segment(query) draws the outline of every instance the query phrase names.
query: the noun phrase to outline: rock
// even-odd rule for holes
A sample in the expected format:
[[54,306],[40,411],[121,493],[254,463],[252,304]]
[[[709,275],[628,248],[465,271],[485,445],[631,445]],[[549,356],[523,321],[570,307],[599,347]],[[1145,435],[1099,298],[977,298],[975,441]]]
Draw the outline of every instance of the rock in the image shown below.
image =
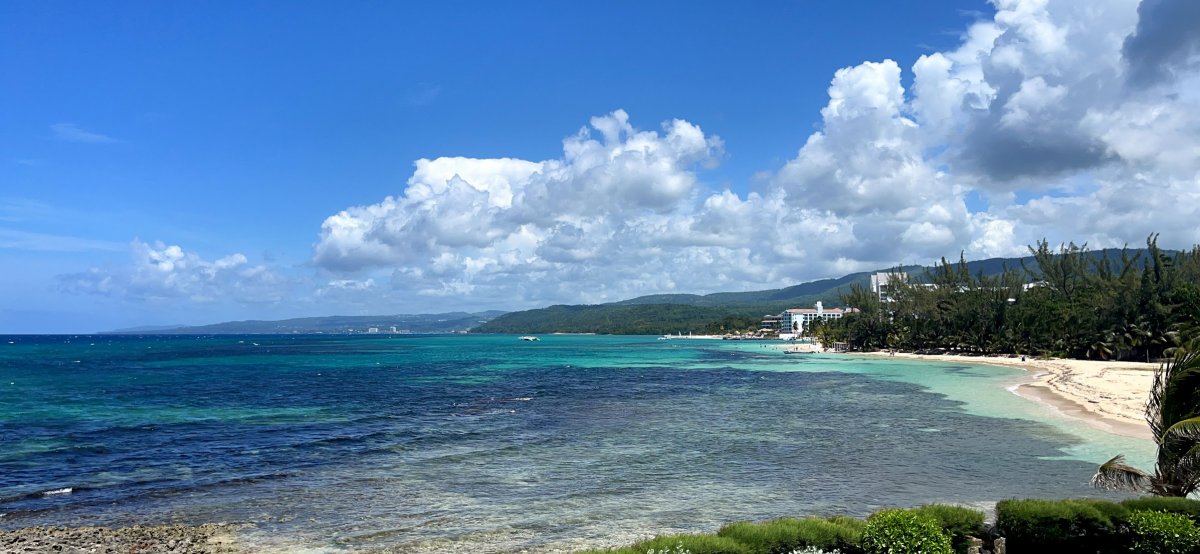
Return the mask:
[[68,528],[42,528],[34,527],[9,531],[0,531],[0,553],[77,554],[140,554],[166,552],[186,552],[190,554],[249,554],[249,550],[239,544],[236,535],[238,525],[203,525],[197,526],[170,525],[166,526],[135,526],[120,528],[88,527]]

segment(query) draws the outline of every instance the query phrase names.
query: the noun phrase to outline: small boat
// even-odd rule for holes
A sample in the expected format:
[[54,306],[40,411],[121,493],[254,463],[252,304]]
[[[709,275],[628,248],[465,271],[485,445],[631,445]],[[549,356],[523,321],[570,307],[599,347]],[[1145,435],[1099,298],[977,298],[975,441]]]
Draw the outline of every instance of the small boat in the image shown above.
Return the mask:
[[534,336],[522,336],[521,335],[520,340],[525,341],[537,341],[541,340],[538,337]]

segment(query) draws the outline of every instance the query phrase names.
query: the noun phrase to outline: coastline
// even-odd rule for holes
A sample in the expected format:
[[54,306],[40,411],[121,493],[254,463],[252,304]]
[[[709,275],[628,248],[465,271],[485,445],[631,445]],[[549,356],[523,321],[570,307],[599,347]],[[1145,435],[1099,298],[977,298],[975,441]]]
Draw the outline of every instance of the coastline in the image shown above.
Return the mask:
[[133,525],[125,527],[27,527],[8,531],[0,530],[0,551],[5,552],[183,552],[193,554],[250,554],[250,550],[241,545],[236,533],[237,525],[218,523],[194,525]]
[[[1014,394],[1047,407],[1065,417],[1078,420],[1096,429],[1123,436],[1149,440],[1153,438],[1144,416],[1144,412],[1155,370],[1160,366],[1154,363],[1061,359],[1042,359],[1028,358],[972,356],[941,354],[937,355],[904,353],[896,352],[893,357],[942,362],[968,363],[1020,368],[1028,372],[1028,380],[1010,389]],[[859,354],[874,357],[892,357],[888,352],[864,352]]]
[[[258,520],[255,515],[244,517],[237,515],[224,514],[219,516],[224,520],[251,522],[227,527],[225,534],[230,542],[222,544],[208,545],[207,539],[200,541],[193,538],[187,551],[194,552],[227,554],[249,552],[288,552],[290,548],[315,552],[336,549],[347,552],[358,551],[352,546],[357,544],[354,537],[359,536],[349,532],[344,535],[330,533],[320,536],[314,535],[286,535],[276,534],[291,527],[278,527],[274,525],[274,521],[280,521],[273,516]],[[183,551],[177,546],[185,541],[186,537],[167,538],[150,540],[137,535],[142,526],[134,525],[130,527],[113,527],[101,530],[61,529],[44,529],[36,530],[32,527],[15,531],[25,533],[26,540],[38,540],[44,542],[36,543],[24,543],[20,545],[31,544],[38,545],[32,551],[49,551],[55,544],[69,546],[64,551],[71,552],[74,544],[80,544],[78,548],[80,552],[88,552],[95,544],[98,552],[103,552],[115,544],[119,550],[114,551],[170,552]],[[542,539],[532,539],[523,534],[523,528],[513,529],[509,527],[500,527],[493,531],[486,530],[476,534],[442,535],[440,529],[436,531],[436,535],[427,542],[421,542],[414,546],[410,542],[404,547],[397,547],[395,551],[408,551],[407,548],[420,551],[436,552],[440,549],[449,550],[461,550],[465,551],[473,547],[466,545],[524,545],[522,546],[512,546],[512,550],[504,550],[516,552],[520,547],[522,550],[550,552],[558,547],[559,542],[551,543],[555,546],[545,546],[541,544],[534,544]],[[1017,379],[1025,379],[1015,371],[1007,371],[998,378],[988,378],[986,388],[967,380],[958,379],[954,381],[963,383],[962,390],[965,394],[986,389],[986,395],[989,400],[997,401],[1001,404],[1020,404],[1022,412],[1027,413],[1037,408],[1008,396],[1007,394],[998,393],[998,388],[1007,387]],[[610,344],[599,341],[609,341],[613,344],[623,346],[632,343],[639,344],[648,344],[658,346],[652,349],[663,353],[660,363],[668,363],[677,364],[681,367],[692,367],[695,358],[688,353],[678,354],[676,350],[664,348],[662,343],[655,343],[653,338],[632,340],[623,337],[607,338],[587,338],[586,340],[595,341],[599,344]],[[578,544],[580,548],[588,547],[617,546],[631,542],[633,539],[617,539],[612,543],[591,543],[599,536],[611,537],[614,533],[609,532],[607,526],[603,527],[580,527],[578,532],[570,532],[569,543],[573,545]],[[574,364],[576,358],[568,358],[572,355],[579,355],[579,360],[587,361],[592,354],[585,348],[581,348],[577,345],[595,344],[591,343],[578,342],[574,343],[574,347],[564,348],[546,355],[548,367],[560,367],[566,360]],[[356,490],[355,499],[345,504],[338,503],[339,509],[361,501],[366,507],[379,506],[372,503],[378,498],[386,498],[397,490],[407,490],[406,482],[392,481],[395,485],[391,488],[367,491],[365,495],[360,491]],[[694,530],[694,528],[676,528],[681,512],[667,513],[666,523],[654,523],[659,527],[646,527],[647,522],[655,522],[650,518],[640,518],[636,520],[637,526],[629,526],[649,536],[661,528],[673,532],[688,530]],[[819,351],[819,346],[796,341],[787,343],[782,342],[733,345],[751,351],[760,351],[760,348],[774,348],[790,351],[802,352],[809,351]],[[776,487],[761,487],[763,492],[751,491],[754,487],[744,482],[736,481],[729,489],[730,493],[745,494],[758,494],[755,498],[763,500],[762,504],[748,503],[750,505],[765,505],[785,495],[776,495],[773,491]],[[1010,443],[997,440],[997,436],[1003,438],[1007,436],[1004,432],[994,435],[974,434],[985,439],[980,441],[980,446],[987,452],[993,452],[992,448],[998,444],[1011,445],[1002,450],[998,449],[994,451],[1002,454],[1014,451],[1027,452],[1023,450],[1014,450],[1027,447],[1028,441]],[[487,418],[504,419],[514,419],[507,414],[512,412],[496,412],[485,410],[491,404],[484,404],[480,410],[478,405],[467,406],[471,411],[464,410],[456,413],[466,414],[467,418],[462,418],[457,415],[453,416],[459,419],[477,419],[482,421]],[[815,367],[828,363],[838,363],[837,358],[816,355],[790,354],[779,358],[785,359],[790,358],[796,362],[803,362],[805,358],[811,358]],[[533,406],[538,404],[527,404],[538,401],[524,396],[510,398],[506,396],[497,400],[489,397],[488,401],[498,400],[503,408]],[[505,337],[499,337],[494,340],[481,340],[477,343],[493,348],[507,346],[514,349],[521,348],[520,352],[532,352],[518,344],[514,347],[511,338]],[[644,360],[647,349],[643,348],[617,348],[613,350],[626,355],[626,359],[638,361]],[[801,514],[809,513],[802,511],[811,509],[807,503],[801,503],[799,508],[793,511],[788,508],[772,510],[758,517],[764,518],[794,513]],[[979,493],[972,487],[966,494],[967,498],[976,499],[982,498],[984,503],[988,499],[1005,498],[1018,495],[1017,493],[991,494]],[[738,513],[725,516],[711,524],[713,529],[725,523],[747,517],[740,512],[741,507],[737,507]],[[440,521],[451,521],[446,526],[447,532],[451,532],[460,525],[449,519],[456,513],[452,510],[447,510],[448,515],[438,515]],[[945,357],[945,361],[960,363],[976,363],[981,359],[959,356]],[[362,535],[368,538],[358,540],[363,543],[362,550],[377,550],[374,546],[375,535]],[[77,535],[81,533],[91,534],[93,542],[77,543],[67,541],[72,539],[71,535]],[[153,519],[147,518],[151,521],[197,521],[191,517],[183,515],[177,517],[165,518],[160,516]],[[905,364],[912,373],[919,374],[941,375],[942,371],[932,371],[922,372],[917,364]],[[1058,452],[1054,449],[1056,441],[1052,437],[1048,439],[1038,439],[1032,442],[1039,444],[1044,442],[1049,444],[1051,449],[1044,451],[1052,455]],[[937,429],[920,429],[920,437],[929,437],[932,442],[938,442],[938,437],[943,435],[928,432]],[[0,552],[8,552],[4,549],[9,546],[5,539],[16,538],[15,535],[5,535],[0,532]],[[752,368],[763,363],[763,356],[753,356],[744,367]],[[847,365],[852,365],[858,367],[866,367],[871,364],[860,363],[864,360],[855,361],[848,356],[841,361]],[[940,496],[930,496],[911,503],[905,501],[894,505],[916,505],[921,502],[940,499]],[[462,512],[467,514],[462,521],[468,521],[469,514],[477,508],[464,502]],[[802,387],[775,387],[767,386],[760,389],[764,392],[775,389],[780,390],[798,390]],[[705,353],[711,350],[712,345],[686,345],[697,348],[696,353]],[[838,378],[829,382],[832,387],[836,387],[838,383],[849,382],[854,382],[857,377],[849,377],[845,380]],[[430,503],[437,502],[444,502],[444,493],[440,494],[436,491],[430,491],[438,496],[430,496]],[[763,405],[778,406],[783,404],[755,400],[744,405]],[[343,529],[358,525],[359,518],[352,519],[346,518],[353,523],[346,526],[334,527],[336,529]],[[622,372],[631,376],[630,378],[635,381],[639,379],[642,372]],[[486,348],[457,348],[453,350],[479,351],[486,350]],[[624,410],[608,412],[614,417],[630,412]],[[932,465],[928,467],[947,467],[946,471],[954,471],[959,466],[949,466]],[[942,485],[938,482],[942,479],[935,479],[934,489],[940,493]],[[761,466],[748,466],[754,471],[753,475],[758,476]],[[807,376],[785,376],[763,373],[768,377],[809,377]],[[737,356],[728,364],[732,367],[741,368],[737,363]],[[706,426],[711,425],[714,419],[706,417],[702,420]],[[536,386],[540,382],[541,376],[528,380]],[[1052,484],[1065,481],[1059,478],[1045,480]],[[934,405],[942,405],[942,400],[929,398]],[[344,537],[337,540],[342,542],[329,543],[333,540],[324,537]],[[263,513],[269,515],[275,512],[268,512],[267,505],[264,501]],[[51,520],[46,520],[48,525],[59,525],[59,521]],[[776,365],[778,360],[766,360],[767,365]],[[739,479],[744,475],[749,474],[742,470],[735,476]],[[943,459],[952,459],[949,455],[938,458],[930,458],[935,461]],[[378,482],[370,480],[369,485],[373,488],[377,487]],[[247,526],[252,532],[242,533],[243,525]],[[864,502],[876,502],[873,494]],[[583,505],[578,509],[590,509],[590,503]],[[794,406],[789,406],[788,411],[795,411],[800,408]],[[788,471],[791,466],[776,464]],[[825,380],[824,376],[819,375],[815,378],[819,381]],[[328,493],[332,496],[341,493],[341,490]],[[286,344],[285,339],[278,339],[278,344]],[[744,395],[726,395],[733,398],[740,398]],[[968,373],[980,374],[985,372],[975,370]],[[1018,482],[1023,483],[1030,481],[1022,477]],[[884,369],[884,373],[893,373],[893,369]],[[447,449],[451,452],[461,452],[461,449]],[[147,550],[137,550],[145,547],[141,545],[151,545]],[[880,368],[864,370],[867,374]],[[254,525],[262,525],[261,530],[255,530]],[[955,429],[970,429],[964,426],[956,426]],[[1018,439],[1025,436],[1024,432],[1016,435]],[[862,480],[851,480],[850,483],[862,483]],[[172,539],[176,544],[173,550],[170,546]],[[583,375],[591,374],[590,371],[578,372]],[[879,390],[888,391],[887,383],[882,383],[886,387]],[[526,490],[530,490],[527,483],[521,487]],[[453,497],[453,502],[460,502],[459,497]],[[399,528],[394,524],[390,524],[389,529]],[[525,394],[526,386],[517,394]],[[482,551],[494,551],[489,548],[481,548]],[[1044,465],[1063,465],[1052,462]],[[1005,423],[997,428],[1003,428],[1009,426]],[[730,427],[729,429],[741,429],[746,427]],[[904,385],[906,390],[913,390],[908,385]],[[918,415],[930,413],[922,410]],[[713,482],[721,485],[727,481]],[[712,505],[721,509],[719,504],[713,503]],[[89,540],[86,535],[79,540]],[[502,486],[511,487],[506,481]],[[768,413],[776,413],[773,407]],[[691,413],[702,413],[697,411],[687,410]],[[963,414],[954,413],[953,418]],[[821,412],[816,415],[824,416],[825,412]],[[284,483],[288,488],[293,487],[288,483]],[[63,359],[70,359],[74,356],[67,356]],[[913,444],[906,442],[904,446],[909,446]],[[990,455],[981,458],[992,459]],[[327,510],[321,513],[327,514],[331,511]],[[320,520],[323,525],[328,520]],[[758,395],[745,395],[754,398]],[[756,421],[768,421],[764,418]],[[1042,460],[1033,460],[1035,464]],[[788,501],[779,501],[781,505]],[[345,513],[354,513],[347,509]],[[705,401],[705,406],[712,405]],[[846,503],[850,506],[853,500]],[[681,342],[677,347],[685,345]],[[368,369],[363,373],[371,373]],[[380,543],[391,539],[383,539]],[[206,349],[208,344],[202,344]],[[454,425],[459,425],[456,419]],[[682,517],[692,517],[686,514]],[[354,532],[360,531],[355,527]],[[827,443],[837,441],[823,441]],[[312,499],[308,495],[305,499]],[[280,513],[294,513],[289,511]],[[198,521],[205,521],[201,517]],[[925,398],[929,395],[920,395]],[[205,545],[202,548],[197,544]],[[366,544],[372,545],[369,549]],[[744,413],[742,412],[728,412],[732,413]],[[953,488],[946,485],[947,489]],[[603,533],[596,530],[602,529]],[[371,343],[367,347],[375,345]],[[451,343],[457,345],[463,343]],[[836,388],[830,390],[842,390]],[[502,522],[495,525],[503,525]],[[721,364],[725,365],[724,359]],[[938,472],[939,478],[942,473]],[[882,366],[887,364],[876,364]],[[614,511],[609,513],[619,513]],[[217,539],[223,541],[227,539]],[[582,341],[585,339],[576,339]],[[767,356],[772,358],[776,356]],[[683,418],[674,418],[678,420]]]

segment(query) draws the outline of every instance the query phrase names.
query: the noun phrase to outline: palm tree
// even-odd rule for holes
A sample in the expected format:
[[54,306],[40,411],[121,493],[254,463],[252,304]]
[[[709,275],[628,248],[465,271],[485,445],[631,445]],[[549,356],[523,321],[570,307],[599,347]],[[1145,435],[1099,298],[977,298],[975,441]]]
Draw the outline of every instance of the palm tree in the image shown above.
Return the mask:
[[1186,346],[1176,349],[1173,357],[1157,369],[1145,414],[1158,447],[1154,473],[1150,474],[1126,464],[1123,455],[1118,455],[1099,467],[1091,482],[1097,488],[1149,493],[1158,496],[1174,496],[1183,497],[1200,489],[1200,338]]

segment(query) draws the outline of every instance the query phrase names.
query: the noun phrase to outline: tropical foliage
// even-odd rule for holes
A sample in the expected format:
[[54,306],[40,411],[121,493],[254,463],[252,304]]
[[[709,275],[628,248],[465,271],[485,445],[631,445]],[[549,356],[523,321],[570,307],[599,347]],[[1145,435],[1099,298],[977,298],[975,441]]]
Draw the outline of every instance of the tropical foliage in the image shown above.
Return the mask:
[[703,533],[660,536],[621,548],[587,551],[583,554],[864,554],[876,552],[892,552],[908,554],[937,552],[947,554],[951,546],[956,554],[966,554],[973,544],[992,549],[995,539],[1005,537],[1010,552],[1057,554],[1065,552],[1086,552],[1100,554],[1138,552],[1196,552],[1200,501],[1184,498],[1144,497],[1115,502],[1101,499],[1010,499],[997,502],[995,526],[985,524],[982,512],[958,506],[934,504],[906,510],[888,509],[873,514],[866,521],[848,516],[792,518],[781,518],[758,523],[742,522],[727,524],[716,535]]
[[940,526],[937,520],[930,516],[911,510],[891,509],[878,512],[870,517],[863,532],[861,545],[866,554],[953,554],[950,537]]
[[1133,511],[1128,518],[1132,539],[1129,551],[1140,554],[1190,554],[1200,550],[1200,531],[1192,520],[1185,515],[1154,511]]
[[924,274],[894,280],[889,302],[881,299],[864,286],[855,286],[841,296],[844,303],[861,311],[813,330],[826,344],[843,343],[851,350],[897,349],[919,351],[947,351],[981,354],[1001,353],[1099,359],[1153,360],[1167,355],[1200,316],[1200,245],[1184,252],[1169,252],[1158,248],[1156,235],[1147,238],[1147,249],[1094,252],[1072,243],[1053,250],[1045,240],[1030,248],[1033,261],[992,274],[971,273],[965,259],[955,263],[944,260]]
[[1092,480],[1093,485],[1104,489],[1143,491],[1159,496],[1184,497],[1200,489],[1200,340],[1195,340],[1189,345],[1176,349],[1174,357],[1162,365],[1156,372],[1147,407],[1147,419],[1158,447],[1154,473],[1147,473],[1124,463],[1123,456],[1119,455],[1102,465]]

